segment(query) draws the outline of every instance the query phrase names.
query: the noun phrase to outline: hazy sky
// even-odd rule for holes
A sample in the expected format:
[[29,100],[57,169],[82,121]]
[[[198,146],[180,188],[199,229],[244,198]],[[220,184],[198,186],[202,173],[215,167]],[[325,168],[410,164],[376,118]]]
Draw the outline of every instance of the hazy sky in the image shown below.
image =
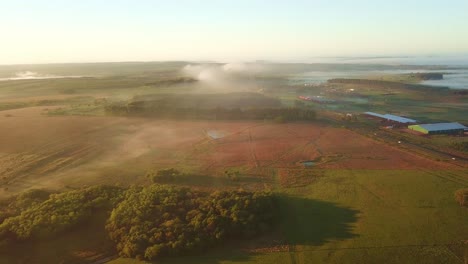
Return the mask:
[[0,0],[0,64],[29,63],[148,60],[233,60],[271,59],[284,60],[326,56],[439,55],[468,53],[468,0],[385,0],[315,0],[159,0],[46,0],[40,1]]

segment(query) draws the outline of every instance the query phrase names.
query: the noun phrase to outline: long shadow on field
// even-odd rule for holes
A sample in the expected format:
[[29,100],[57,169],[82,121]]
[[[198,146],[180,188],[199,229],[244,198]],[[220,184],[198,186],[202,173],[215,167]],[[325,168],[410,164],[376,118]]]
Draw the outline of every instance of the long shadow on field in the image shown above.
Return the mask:
[[[352,231],[353,224],[356,222],[359,211],[337,205],[333,203],[317,200],[288,196],[278,196],[278,214],[277,216],[279,232],[274,232],[272,240],[281,241],[279,245],[310,245],[319,246],[329,241],[336,240],[342,240],[352,238],[356,236]],[[233,246],[228,244],[222,245],[218,248],[211,250],[204,255],[175,258],[168,258],[156,263],[163,264],[193,264],[197,263],[210,264],[218,264],[226,262],[232,263],[241,262],[254,262],[257,253],[248,252],[242,249],[247,248],[263,248],[274,247],[275,243],[269,245],[264,243],[264,239],[254,239],[249,241],[240,241],[239,245]],[[289,254],[273,254],[268,257],[269,263],[286,263],[290,262],[290,258]],[[289,252],[283,248],[280,252]]]
[[352,238],[356,236],[352,231],[353,225],[357,220],[358,211],[353,209],[340,206],[329,202],[298,197],[286,196],[281,196],[278,198],[279,210],[279,226],[284,237],[287,243],[293,245],[321,245],[332,240],[342,240]]

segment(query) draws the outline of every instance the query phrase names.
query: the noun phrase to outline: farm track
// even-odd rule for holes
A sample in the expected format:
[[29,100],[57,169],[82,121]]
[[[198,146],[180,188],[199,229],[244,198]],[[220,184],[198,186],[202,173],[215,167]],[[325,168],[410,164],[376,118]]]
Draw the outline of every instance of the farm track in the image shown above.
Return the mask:
[[256,154],[255,143],[253,142],[252,137],[251,131],[249,128],[249,140],[250,150],[252,157],[254,163],[256,168],[260,167],[259,166],[259,163]]
[[456,183],[461,185],[468,186],[468,178],[462,176],[460,177],[459,175],[449,171],[445,171],[443,174],[444,176],[441,175],[441,173],[435,173],[434,171],[426,169],[423,169],[424,172],[431,175],[448,181]]

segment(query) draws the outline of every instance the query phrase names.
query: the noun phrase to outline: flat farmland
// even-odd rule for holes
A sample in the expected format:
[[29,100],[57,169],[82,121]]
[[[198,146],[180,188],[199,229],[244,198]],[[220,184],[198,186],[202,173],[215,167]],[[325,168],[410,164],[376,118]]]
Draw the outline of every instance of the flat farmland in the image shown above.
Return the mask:
[[[338,128],[316,124],[259,124],[248,127],[239,127],[237,131],[231,131],[228,136],[211,142],[210,150],[195,154],[194,156],[206,162],[211,167],[221,167],[231,165],[245,166],[250,168],[259,167],[290,168],[302,167],[300,162],[313,160],[315,168],[346,169],[419,169],[423,168],[448,169],[452,165],[421,157],[404,150],[378,142],[343,128]],[[238,124],[246,126],[251,124]]]
[[[267,176],[278,170],[302,168],[301,161],[314,161],[314,167],[320,169],[403,169],[407,170],[428,169],[451,169],[450,164],[424,158],[411,153],[367,138],[346,129],[317,124],[280,124],[260,122],[244,122],[172,121],[138,118],[111,117],[55,116],[44,115],[50,107],[32,107],[20,109],[1,111],[0,120],[0,129],[2,136],[0,140],[0,197],[8,196],[30,188],[49,188],[54,189],[73,188],[100,183],[109,184],[119,183],[124,185],[144,183],[148,180],[144,176],[147,171],[171,167],[176,167],[184,171],[217,177],[223,176],[223,172],[228,169],[236,169],[254,176]],[[209,131],[214,131],[222,136],[216,139],[209,137]]]

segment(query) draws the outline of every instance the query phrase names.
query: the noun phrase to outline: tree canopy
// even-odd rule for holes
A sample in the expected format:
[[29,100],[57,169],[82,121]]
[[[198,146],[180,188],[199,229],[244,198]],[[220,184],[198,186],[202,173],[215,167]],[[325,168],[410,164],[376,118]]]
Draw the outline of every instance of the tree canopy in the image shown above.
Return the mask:
[[[55,194],[39,190],[35,190],[24,193],[11,200],[9,205],[4,203],[3,208],[13,208],[0,219],[0,246],[4,246],[15,242],[33,240],[39,241],[68,231],[75,230],[97,219],[94,215],[105,213],[101,221],[121,256],[152,260],[160,257],[199,253],[228,239],[235,238],[249,237],[266,231],[271,227],[275,210],[273,197],[270,193],[238,191],[221,191],[210,193],[174,186],[154,184],[144,187],[121,188],[110,186],[97,186]],[[164,176],[175,174],[177,170],[166,170],[160,173]]]
[[112,240],[116,242],[118,250],[121,256],[142,258],[153,260],[162,256],[170,256],[197,253],[215,245],[229,238],[240,237],[249,237],[269,229],[272,223],[274,209],[272,197],[266,193],[253,193],[242,191],[226,191],[209,194],[188,189],[161,185],[154,185],[144,188],[133,188],[128,191],[123,201],[113,210],[106,227]]

